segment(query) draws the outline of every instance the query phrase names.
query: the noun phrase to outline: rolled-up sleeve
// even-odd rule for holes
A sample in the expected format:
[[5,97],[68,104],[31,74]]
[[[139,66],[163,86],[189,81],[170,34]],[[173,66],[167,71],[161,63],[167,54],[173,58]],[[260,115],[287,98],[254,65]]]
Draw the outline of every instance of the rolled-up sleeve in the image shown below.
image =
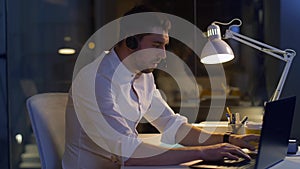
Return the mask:
[[179,128],[183,123],[187,123],[187,118],[178,114],[175,114],[174,112],[168,105],[161,96],[158,90],[155,90],[149,111],[146,113],[144,117],[154,126],[161,132],[162,136],[162,137],[161,141],[168,144],[176,144],[175,136],[176,136],[177,131]]

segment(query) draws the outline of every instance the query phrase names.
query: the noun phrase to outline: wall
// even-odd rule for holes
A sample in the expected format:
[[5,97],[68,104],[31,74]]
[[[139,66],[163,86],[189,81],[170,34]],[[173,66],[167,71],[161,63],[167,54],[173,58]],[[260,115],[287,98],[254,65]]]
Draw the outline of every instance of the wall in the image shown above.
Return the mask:
[[1,151],[0,156],[0,167],[4,169],[9,168],[9,151],[8,122],[7,101],[7,97],[6,86],[7,82],[6,71],[6,22],[6,15],[5,0],[0,0],[0,53],[0,147]]
[[[60,0],[33,0],[29,1],[7,0],[7,80],[8,86],[5,91],[8,93],[9,131],[10,143],[10,151],[11,155],[5,155],[11,159],[11,168],[16,168],[21,159],[20,154],[24,152],[24,145],[30,143],[32,132],[26,106],[26,99],[31,96],[37,93],[54,92],[67,92],[70,86],[72,77],[73,69],[77,55],[59,55],[57,51],[60,47],[71,46],[79,52],[83,44],[93,31],[92,24],[91,1],[86,1],[74,0],[70,1]],[[14,137],[20,133],[23,137],[23,143],[18,143]],[[64,40],[67,36],[70,40]]]
[[[289,73],[282,93],[282,97],[286,97],[288,96],[295,95],[298,97],[294,116],[293,126],[291,134],[291,137],[296,137],[300,140],[300,122],[300,88],[299,90],[300,82],[299,76],[300,68],[300,43],[299,39],[300,35],[300,25],[298,24],[300,21],[299,11],[300,9],[300,0],[264,0],[265,12],[265,41],[278,47],[282,49],[290,48],[294,50],[299,53],[294,59],[292,66]],[[278,80],[282,70],[282,66],[277,60],[269,59],[266,63],[267,74],[269,78],[267,81],[270,83],[277,84],[273,82],[277,79]],[[269,84],[269,91],[274,90],[271,84]],[[283,114],[286,112],[282,112]]]
[[281,25],[280,26],[281,30],[280,35],[280,45],[283,49],[288,48],[294,49],[297,53],[296,57],[294,58],[293,63],[288,78],[286,82],[285,90],[283,92],[283,96],[296,95],[298,98],[295,111],[292,133],[291,132],[292,137],[296,137],[300,140],[300,122],[299,124],[300,118],[300,87],[299,89],[300,83],[299,75],[300,69],[300,43],[299,39],[300,35],[300,17],[299,13],[300,7],[300,0],[281,0],[281,7],[280,12],[281,10],[280,21]]

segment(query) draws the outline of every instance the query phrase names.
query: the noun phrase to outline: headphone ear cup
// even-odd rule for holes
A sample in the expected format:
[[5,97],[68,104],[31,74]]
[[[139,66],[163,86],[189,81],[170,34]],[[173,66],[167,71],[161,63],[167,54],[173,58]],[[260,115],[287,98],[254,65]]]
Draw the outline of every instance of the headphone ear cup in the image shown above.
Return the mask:
[[127,37],[125,41],[126,42],[126,46],[131,49],[134,50],[138,48],[138,41],[136,37],[134,36],[129,36],[131,37]]

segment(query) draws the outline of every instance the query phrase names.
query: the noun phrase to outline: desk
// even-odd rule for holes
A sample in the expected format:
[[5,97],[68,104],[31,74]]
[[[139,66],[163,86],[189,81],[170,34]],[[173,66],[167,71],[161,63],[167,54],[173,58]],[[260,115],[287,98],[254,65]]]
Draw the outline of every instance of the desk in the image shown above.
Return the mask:
[[[191,103],[187,104],[183,104],[182,106],[179,105],[174,107],[173,105],[172,109],[177,113],[179,113],[184,116],[188,118],[188,122],[191,123],[199,123],[205,121],[227,121],[226,113],[227,111],[223,108],[225,107],[214,107],[204,106],[200,105],[200,107],[195,106],[195,103]],[[231,111],[234,113],[239,112],[241,117],[246,116],[248,116],[248,120],[258,122],[262,121],[263,113],[263,107],[259,106],[253,107],[235,106],[231,106]],[[152,132],[158,132],[151,124],[146,121],[142,122],[144,123],[139,123],[138,128],[137,128],[139,132],[149,133]]]
[[[198,123],[204,121],[225,121],[227,120],[226,115],[226,111],[225,107],[213,107],[200,105],[200,107],[183,105],[183,106],[176,107],[172,107],[173,110],[177,113],[179,113],[184,116],[188,118],[188,122],[191,123]],[[263,107],[259,106],[243,107],[245,106],[230,106],[231,111],[234,113],[239,112],[241,116],[241,117],[246,116],[248,116],[250,121],[261,121],[261,120],[263,116]]]
[[[270,168],[271,169],[294,169],[299,168],[300,164],[300,146],[299,149],[296,155],[288,156],[286,157],[284,161],[281,162]],[[184,163],[180,165],[172,166],[122,166],[121,169],[190,169],[188,166],[198,162],[199,161],[191,161],[193,162]],[[159,142],[160,138],[160,134],[142,134],[138,136],[144,140],[146,141],[144,142],[152,143],[153,145],[154,141],[156,145]]]
[[287,156],[284,161],[281,162],[270,168],[271,169],[294,169],[299,168],[300,164],[300,148],[299,146],[299,150],[297,154],[298,155],[291,156]]

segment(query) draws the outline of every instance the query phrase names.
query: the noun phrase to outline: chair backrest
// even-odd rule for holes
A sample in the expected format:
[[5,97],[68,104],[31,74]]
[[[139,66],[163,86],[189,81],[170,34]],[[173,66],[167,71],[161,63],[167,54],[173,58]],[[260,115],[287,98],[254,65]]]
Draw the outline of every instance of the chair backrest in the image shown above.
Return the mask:
[[68,97],[68,93],[43,93],[32,96],[27,99],[27,107],[29,114],[33,130],[36,140],[40,157],[41,163],[43,169],[61,169],[61,161],[64,150],[65,138],[65,113]]

